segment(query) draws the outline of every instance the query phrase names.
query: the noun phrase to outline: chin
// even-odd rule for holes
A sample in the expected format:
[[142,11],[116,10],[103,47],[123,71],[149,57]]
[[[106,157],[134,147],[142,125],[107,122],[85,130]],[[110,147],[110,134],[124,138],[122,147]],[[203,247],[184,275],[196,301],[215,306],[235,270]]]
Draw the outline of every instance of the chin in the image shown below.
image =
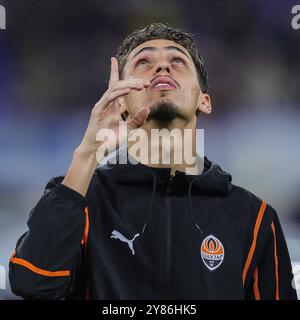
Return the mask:
[[185,119],[184,118],[184,117],[181,113],[181,108],[175,103],[170,99],[162,98],[164,99],[159,99],[150,106],[150,112],[148,116],[147,120],[152,120],[166,124],[167,124],[171,123],[174,119],[179,118]]

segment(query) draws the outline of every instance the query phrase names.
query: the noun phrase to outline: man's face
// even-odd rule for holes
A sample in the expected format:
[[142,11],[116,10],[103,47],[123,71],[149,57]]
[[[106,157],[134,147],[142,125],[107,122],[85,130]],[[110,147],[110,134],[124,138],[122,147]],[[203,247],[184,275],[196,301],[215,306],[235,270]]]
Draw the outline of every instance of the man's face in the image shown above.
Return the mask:
[[145,42],[134,49],[129,55],[123,71],[123,78],[127,79],[130,77],[151,81],[151,86],[141,91],[133,91],[124,98],[126,109],[131,117],[143,107],[146,106],[150,107],[150,115],[153,110],[159,111],[158,109],[166,103],[169,105],[169,114],[189,122],[196,116],[196,110],[201,111],[201,104],[207,95],[203,94],[199,84],[197,71],[189,52],[182,46],[170,40],[159,39]]

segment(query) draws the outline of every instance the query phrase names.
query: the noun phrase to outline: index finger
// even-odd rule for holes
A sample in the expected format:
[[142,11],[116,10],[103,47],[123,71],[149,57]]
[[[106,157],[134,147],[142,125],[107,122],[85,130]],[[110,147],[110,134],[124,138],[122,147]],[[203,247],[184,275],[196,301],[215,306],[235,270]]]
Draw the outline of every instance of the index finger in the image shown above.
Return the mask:
[[115,57],[111,57],[111,67],[110,76],[109,85],[110,85],[115,82],[119,81],[119,75],[118,62],[116,58]]

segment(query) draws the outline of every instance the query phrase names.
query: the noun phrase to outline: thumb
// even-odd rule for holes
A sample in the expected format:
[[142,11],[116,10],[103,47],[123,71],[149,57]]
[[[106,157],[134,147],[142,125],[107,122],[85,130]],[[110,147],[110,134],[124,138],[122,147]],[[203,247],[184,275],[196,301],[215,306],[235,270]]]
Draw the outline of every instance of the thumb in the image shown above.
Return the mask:
[[149,107],[143,107],[140,111],[135,114],[134,116],[127,124],[128,129],[130,130],[139,128],[142,124],[143,125],[147,118],[150,112],[150,111]]

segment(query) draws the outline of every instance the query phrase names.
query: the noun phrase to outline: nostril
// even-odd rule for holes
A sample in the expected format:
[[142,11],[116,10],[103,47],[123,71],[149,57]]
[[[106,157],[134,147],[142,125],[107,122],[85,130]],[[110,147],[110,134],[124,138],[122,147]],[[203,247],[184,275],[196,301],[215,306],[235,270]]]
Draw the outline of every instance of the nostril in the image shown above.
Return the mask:
[[161,65],[158,67],[156,71],[157,73],[163,71],[161,70],[166,70],[169,74],[170,72],[170,66],[166,64],[166,65],[161,66],[163,65]]

